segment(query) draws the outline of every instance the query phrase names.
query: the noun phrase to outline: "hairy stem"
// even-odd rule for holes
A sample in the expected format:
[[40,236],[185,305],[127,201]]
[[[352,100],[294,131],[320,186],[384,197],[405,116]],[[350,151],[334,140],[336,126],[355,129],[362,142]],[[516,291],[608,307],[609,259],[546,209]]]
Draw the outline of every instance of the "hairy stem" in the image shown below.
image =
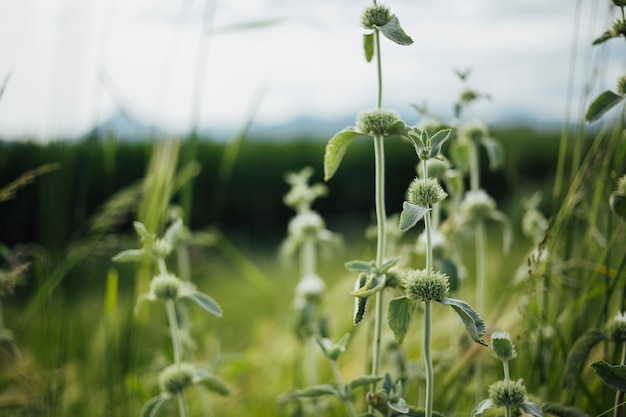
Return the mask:
[[174,364],[180,364],[182,360],[181,349],[181,343],[179,333],[178,324],[175,306],[173,300],[169,299],[165,301],[165,303],[168,319],[173,348]]
[[176,395],[179,409],[179,413],[180,417],[189,417],[189,411],[187,402],[184,393],[181,392]]
[[[510,376],[509,371],[508,360],[503,360],[502,363],[503,363],[504,375],[504,379],[507,385],[510,383]],[[512,411],[510,405],[505,406],[505,417],[511,417],[512,415]]]
[[376,50],[375,54],[377,58],[377,74],[378,84],[377,105],[377,109],[380,109],[382,106],[382,69],[380,47],[380,35],[378,30],[374,30],[374,34],[375,46]]
[[423,341],[424,345],[423,347],[426,376],[425,405],[425,417],[432,417],[433,411],[433,399],[434,377],[434,371],[432,362],[431,351],[431,301],[424,301],[424,337]]
[[335,360],[330,360],[331,365],[337,384],[338,388],[341,398],[345,405],[349,413],[350,417],[357,417],[357,414],[355,410],[345,384],[342,378]]

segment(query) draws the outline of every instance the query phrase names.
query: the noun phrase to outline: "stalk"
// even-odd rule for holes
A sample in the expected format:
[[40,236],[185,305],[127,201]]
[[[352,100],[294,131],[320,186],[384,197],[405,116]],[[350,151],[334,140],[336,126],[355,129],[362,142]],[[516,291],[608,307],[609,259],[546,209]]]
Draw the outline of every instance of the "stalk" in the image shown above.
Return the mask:
[[426,388],[425,411],[425,417],[432,417],[433,411],[433,400],[434,378],[434,372],[431,354],[431,301],[424,301],[424,358],[426,370]]
[[[508,361],[503,359],[502,364],[503,362],[504,375],[505,381],[507,385],[510,384],[510,379]],[[506,405],[505,410],[505,417],[512,417],[512,411],[510,405]]]
[[175,307],[173,300],[169,299],[165,301],[165,303],[168,319],[173,348],[174,364],[179,365],[182,359],[181,352],[181,346],[178,328],[178,325]]
[[348,411],[349,417],[357,417],[357,413],[353,406],[350,398],[345,396],[348,394],[345,383],[344,383],[335,360],[330,360],[330,362],[337,384],[341,397]]
[[[305,355],[304,370],[306,383],[310,386],[317,384],[317,367],[316,344],[314,336],[310,335],[304,342],[304,351]],[[300,249],[300,263],[301,277],[305,277],[311,274],[315,274],[316,246],[315,238],[307,237],[304,241]]]

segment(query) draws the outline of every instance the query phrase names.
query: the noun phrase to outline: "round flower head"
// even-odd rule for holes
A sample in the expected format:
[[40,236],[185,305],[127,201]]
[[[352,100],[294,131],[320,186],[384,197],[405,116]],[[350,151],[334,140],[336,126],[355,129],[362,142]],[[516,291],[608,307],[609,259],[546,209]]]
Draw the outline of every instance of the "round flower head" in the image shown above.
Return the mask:
[[471,142],[475,144],[479,144],[484,138],[488,136],[488,130],[484,125],[479,123],[475,123],[475,124],[465,127],[459,130],[459,136],[462,141]]
[[357,118],[357,128],[362,132],[368,135],[375,136],[389,136],[393,129],[394,124],[401,119],[396,112],[388,110],[377,109],[377,110],[366,111],[359,114]]
[[374,5],[367,8],[364,12],[361,19],[362,26],[367,29],[372,29],[376,26],[380,27],[388,23],[391,19],[391,15],[390,10],[386,7],[382,5]]
[[409,203],[424,207],[431,207],[435,204],[444,199],[447,195],[443,190],[436,179],[432,178],[423,179],[421,178],[415,178],[407,190],[406,199]]
[[301,238],[308,236],[316,235],[319,231],[324,229],[325,224],[322,218],[318,213],[311,211],[296,215],[289,223],[288,230],[291,235]]
[[487,194],[484,190],[480,189],[481,190],[467,192],[460,206],[460,210],[468,221],[474,221],[489,218],[496,207],[495,201],[490,197]]
[[608,327],[608,332],[610,336],[614,341],[619,342],[626,342],[626,313],[619,312],[615,317]]
[[409,270],[406,274],[403,283],[405,294],[409,299],[424,301],[440,301],[447,297],[449,293],[449,279],[446,275],[438,271],[416,270]]
[[150,294],[159,300],[176,299],[183,285],[182,281],[175,276],[167,274],[162,274],[154,277],[151,282],[150,289]]
[[162,393],[168,394],[174,396],[182,392],[186,388],[192,385],[195,369],[191,364],[183,363],[176,365],[172,365],[164,369],[159,376],[159,382]]
[[498,381],[490,385],[488,389],[489,398],[493,401],[494,405],[498,407],[518,407],[526,401],[526,387],[519,381],[514,382],[512,381],[509,382],[501,380],[503,381]]

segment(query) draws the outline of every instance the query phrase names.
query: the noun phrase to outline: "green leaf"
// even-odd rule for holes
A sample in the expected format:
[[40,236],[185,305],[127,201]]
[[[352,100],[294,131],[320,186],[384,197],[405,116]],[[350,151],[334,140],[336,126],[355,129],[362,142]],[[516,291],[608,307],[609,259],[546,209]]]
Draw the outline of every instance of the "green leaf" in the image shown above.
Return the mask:
[[519,407],[526,415],[529,415],[537,417],[543,417],[544,414],[542,408],[537,404],[533,402],[528,401],[524,401]]
[[401,120],[397,120],[392,126],[392,127],[390,131],[390,136],[393,135],[401,135],[407,137],[408,137],[411,131],[414,129],[408,126],[407,126],[405,122]]
[[452,131],[451,129],[444,129],[435,133],[431,138],[431,157],[434,157],[438,155],[444,142],[449,138]]
[[373,33],[368,33],[370,34],[365,34],[363,38],[363,44],[366,61],[370,63],[373,58],[374,54],[374,44],[375,42]]
[[180,217],[176,221],[169,226],[164,234],[164,239],[170,246],[174,247],[183,225],[183,221]]
[[365,375],[360,377],[353,379],[355,380],[350,381],[349,385],[351,389],[357,388],[363,386],[368,386],[376,383],[382,380],[384,378],[383,377],[372,375]]
[[193,379],[193,383],[198,383],[203,385],[211,391],[221,395],[225,396],[230,394],[230,389],[224,380],[216,375],[212,374],[205,370],[201,369],[197,369],[195,375]]
[[386,280],[386,276],[384,275],[369,274],[369,277],[363,286],[356,290],[351,293],[351,295],[361,298],[366,298],[384,289]]
[[485,147],[489,161],[489,169],[493,171],[498,169],[504,165],[505,157],[505,152],[503,147],[499,141],[493,138],[485,137],[482,141],[482,145]]
[[450,292],[454,293],[454,292],[458,290],[460,281],[458,270],[454,261],[451,259],[443,258],[445,259],[435,259],[434,261],[437,270],[443,273],[448,276],[449,280],[450,288]]
[[481,338],[486,332],[484,321],[476,311],[467,303],[461,300],[449,298],[445,298],[439,302],[443,304],[451,306],[455,310],[462,320],[471,338],[477,343],[487,346],[487,345]]
[[382,26],[375,26],[379,31],[389,39],[394,42],[401,45],[409,45],[413,43],[413,40],[404,32],[396,15],[392,15],[388,23]]
[[471,412],[471,417],[481,416],[484,412],[490,409],[496,407],[491,399],[485,399],[479,403],[478,407]]
[[422,132],[418,130],[414,129],[410,131],[406,136],[413,145],[418,156],[422,155],[423,151],[426,149],[427,145],[422,139]]
[[404,338],[407,333],[411,319],[416,307],[414,302],[403,295],[402,297],[392,299],[389,303],[388,312],[388,325],[393,332],[396,340],[400,345],[403,342]]
[[423,218],[426,213],[430,210],[429,208],[416,205],[405,201],[403,204],[403,209],[400,218],[399,227],[402,232],[405,232],[417,224],[417,222]]
[[136,232],[140,238],[145,239],[150,238],[152,235],[148,231],[144,224],[140,222],[134,220],[133,225],[133,226]]
[[326,182],[335,174],[348,147],[352,140],[364,134],[351,128],[347,128],[339,132],[332,137],[326,146],[324,158],[324,171],[325,173],[324,178]]
[[374,261],[351,260],[345,263],[345,267],[350,271],[357,272],[374,273],[376,266]]
[[[355,301],[353,321],[354,325],[358,325],[364,317],[367,305],[367,298],[363,298],[355,297]],[[364,273],[360,275],[355,283],[355,291],[359,290],[363,286],[365,285],[367,278],[367,274]]]
[[145,403],[141,411],[140,416],[143,417],[155,417],[158,410],[165,401],[170,398],[163,395],[159,395],[152,398]]
[[613,389],[620,392],[626,392],[626,365],[612,365],[602,360],[600,360],[595,362],[591,365],[596,374],[601,378],[604,384]]
[[224,316],[222,310],[215,300],[214,300],[209,296],[201,292],[197,291],[193,291],[188,293],[185,293],[178,298],[181,299],[188,299],[196,303],[200,307],[204,310],[218,317]]
[[303,388],[305,389],[297,390],[294,394],[295,396],[303,398],[314,398],[326,395],[332,395],[341,398],[339,391],[333,386],[329,384],[323,384]]
[[609,340],[609,336],[600,330],[598,329],[590,329],[579,338],[574,344],[570,350],[565,364],[565,368],[562,381],[562,388],[569,388],[572,382],[578,378],[587,362],[591,349],[600,342]]
[[460,143],[455,140],[450,148],[450,154],[455,166],[464,173],[469,171],[470,162],[471,143]]
[[605,32],[592,42],[592,45],[598,45],[612,38],[614,36],[609,32],[611,31],[607,31]]
[[610,197],[610,207],[614,214],[621,218],[622,220],[626,221],[626,195],[615,192]]
[[559,403],[550,401],[543,402],[541,407],[544,412],[549,413],[555,415],[559,417],[590,417],[586,413],[574,407],[569,406],[565,406]]
[[607,90],[599,95],[590,105],[585,116],[585,120],[589,122],[595,121],[602,117],[606,112],[623,100],[623,97],[611,91]]
[[145,255],[143,249],[133,249],[129,250],[125,250],[119,253],[112,258],[112,261],[124,263],[125,262],[133,262],[138,261],[144,259]]
[[378,272],[380,273],[384,273],[390,269],[391,267],[395,266],[400,259],[400,257],[395,257],[393,258],[388,260],[383,263]]
[[398,413],[403,414],[409,413],[409,409],[408,405],[404,399],[400,397],[392,401],[393,400],[388,401],[388,407],[392,410]]

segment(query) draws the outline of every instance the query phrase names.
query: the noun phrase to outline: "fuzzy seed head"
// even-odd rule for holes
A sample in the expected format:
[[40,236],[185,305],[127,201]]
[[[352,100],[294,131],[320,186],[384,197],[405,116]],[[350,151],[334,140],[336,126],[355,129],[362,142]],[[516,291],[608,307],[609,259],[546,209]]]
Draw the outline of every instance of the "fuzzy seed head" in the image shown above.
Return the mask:
[[361,19],[362,26],[366,29],[372,29],[376,26],[380,27],[388,23],[391,19],[391,15],[390,10],[386,7],[382,5],[374,5],[367,8],[364,12]]
[[159,376],[159,382],[162,393],[168,394],[174,396],[182,392],[183,390],[192,385],[195,369],[193,365],[185,363],[183,363],[176,365],[172,365],[164,369]]
[[619,312],[609,324],[608,327],[608,333],[613,340],[617,342],[626,342],[626,313]]
[[617,19],[617,20],[613,22],[612,26],[609,30],[610,35],[614,37],[621,36],[619,35],[626,36],[626,20],[622,19]]
[[493,401],[494,405],[498,407],[505,407],[507,406],[515,408],[519,406],[526,401],[526,387],[519,381],[514,382],[512,381],[508,382],[503,380],[502,381],[498,381],[490,385],[488,389],[489,398]]
[[409,270],[406,274],[402,284],[404,288],[406,296],[410,299],[422,301],[440,301],[447,297],[449,293],[449,280],[448,276],[438,271],[416,270]]
[[169,299],[176,300],[183,285],[182,281],[175,276],[167,274],[162,274],[154,277],[151,282],[150,290],[150,294],[153,295],[156,299],[164,301]]
[[482,142],[482,140],[488,136],[488,130],[483,124],[478,123],[471,125],[459,130],[459,136],[462,141],[471,142],[478,145]]
[[406,199],[409,203],[425,207],[431,207],[435,204],[444,199],[447,195],[443,190],[435,178],[429,178],[425,179],[419,178],[415,178],[407,190]]
[[359,114],[357,118],[357,128],[364,133],[371,136],[389,136],[393,130],[393,126],[400,118],[396,112],[388,110],[377,109],[377,110],[366,111]]
[[626,195],[626,174],[618,179],[617,186],[617,193],[619,194]]
[[487,194],[484,190],[478,190],[473,192],[471,191],[466,193],[465,197],[460,206],[460,209],[464,216],[469,221],[475,221],[485,219],[490,217],[492,213],[496,208],[496,202],[490,197]]

